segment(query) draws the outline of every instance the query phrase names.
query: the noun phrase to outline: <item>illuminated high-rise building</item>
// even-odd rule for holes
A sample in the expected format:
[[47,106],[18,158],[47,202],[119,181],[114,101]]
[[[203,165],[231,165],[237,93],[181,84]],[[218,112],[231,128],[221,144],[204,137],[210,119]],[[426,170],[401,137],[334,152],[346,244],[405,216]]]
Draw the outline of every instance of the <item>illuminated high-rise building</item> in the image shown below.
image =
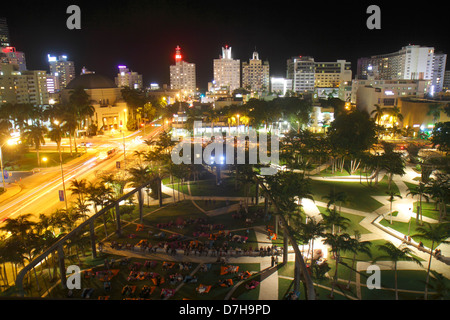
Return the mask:
[[432,79],[432,72],[434,53],[434,47],[425,47],[417,45],[409,45],[396,52],[385,54],[371,56],[358,59],[357,74],[357,79],[371,79],[369,78],[388,80],[427,80]]
[[175,54],[174,58],[175,60],[175,64],[170,66],[170,88],[176,90],[180,90],[182,95],[191,95],[195,94],[196,90],[196,68],[195,64],[184,61],[182,56],[180,47],[178,45],[175,50]]
[[240,59],[232,59],[231,47],[225,46],[225,48],[222,47],[222,54],[219,59],[214,59],[213,63],[214,71],[214,82],[216,87],[221,88],[227,87],[231,93],[235,89],[240,88]]
[[0,73],[0,104],[7,103],[29,103],[35,105],[45,105],[49,103],[49,97],[47,87],[47,81],[46,72],[42,70],[24,71],[22,72],[17,70],[17,66],[12,64],[4,64],[1,72]]
[[75,78],[75,67],[73,61],[68,61],[66,55],[62,55],[58,57],[52,56],[49,53],[48,58],[50,73],[53,76],[57,77],[58,85],[57,87],[61,90],[65,88],[69,82]]
[[293,91],[299,93],[314,92],[315,84],[315,66],[314,58],[305,56],[297,56],[287,60],[287,79],[291,79],[293,84]]
[[118,66],[118,71],[119,71],[116,78],[115,77],[115,82],[118,87],[128,87],[134,89],[142,89],[143,87],[143,80],[142,75],[141,75],[136,72],[130,71],[126,66],[122,65]]
[[6,18],[2,17],[0,17],[0,47],[9,47],[10,45],[9,29],[8,27]]
[[259,59],[259,54],[255,50],[251,59],[247,62],[242,62],[242,87],[250,90],[256,92],[268,91],[270,83],[269,72],[269,65],[268,61],[263,61]]
[[25,55],[23,52],[18,51],[17,52],[15,47],[11,47],[9,46],[7,47],[2,47],[0,53],[0,62],[8,64],[17,65],[18,70],[21,71],[27,71]]

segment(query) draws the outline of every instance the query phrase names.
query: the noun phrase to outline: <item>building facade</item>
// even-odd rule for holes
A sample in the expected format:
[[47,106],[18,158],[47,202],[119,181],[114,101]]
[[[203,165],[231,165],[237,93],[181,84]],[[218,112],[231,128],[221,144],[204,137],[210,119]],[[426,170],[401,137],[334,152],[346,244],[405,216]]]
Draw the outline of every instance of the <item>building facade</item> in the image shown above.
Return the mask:
[[240,59],[232,59],[231,47],[225,46],[225,48],[222,48],[222,54],[219,59],[214,59],[213,63],[214,77],[214,85],[220,88],[227,87],[230,92],[241,87],[240,83],[240,78],[241,74],[240,69]]
[[52,56],[49,53],[48,58],[50,75],[57,77],[58,86],[59,90],[64,89],[68,84],[70,82],[75,78],[75,69],[74,62],[68,60],[66,55],[62,55],[58,57]]
[[125,66],[122,65],[118,66],[118,73],[116,78],[115,76],[115,82],[117,86],[121,88],[126,87],[128,87],[134,89],[143,89],[143,80],[142,75],[141,75],[136,72],[131,71]]
[[3,17],[0,17],[0,47],[6,47],[10,46],[10,39],[9,30],[7,22],[7,19]]
[[315,82],[315,65],[314,58],[305,56],[301,56],[297,57],[293,57],[287,60],[287,79],[291,79],[293,84],[293,91],[299,93],[310,93],[314,92]]
[[47,80],[46,71],[39,70],[27,71],[19,71],[17,65],[7,64],[2,64],[2,70],[0,73],[0,104],[9,103],[27,103],[35,105],[47,105],[49,102],[49,96],[47,88]]
[[19,71],[27,71],[25,55],[23,52],[18,51],[17,52],[15,47],[9,47],[11,46],[7,47],[3,47],[1,48],[0,57],[0,62],[2,63],[6,63],[10,64],[17,65]]
[[352,80],[351,62],[348,62],[344,60],[338,60],[335,62],[316,62],[315,65],[315,80],[314,78],[316,88],[338,88],[342,82],[348,82]]
[[437,53],[435,52],[433,61],[432,74],[430,94],[433,95],[437,93],[442,92],[444,89],[444,81],[446,65],[447,55],[443,53]]
[[450,90],[450,70],[446,70],[444,73],[443,88],[443,90],[448,91]]
[[177,45],[175,55],[175,64],[170,66],[170,88],[173,90],[179,90],[183,94],[187,96],[196,94],[196,64],[184,61],[182,56],[180,47]]
[[292,79],[288,79],[279,77],[271,77],[270,80],[270,90],[271,92],[281,96],[284,96],[288,91],[292,91]]
[[68,84],[66,88],[61,90],[61,103],[68,103],[72,90],[78,87],[82,87],[89,96],[91,105],[93,106],[95,111],[93,117],[87,121],[87,125],[95,124],[99,130],[105,131],[125,129],[128,120],[129,114],[126,103],[123,99],[121,93],[121,89],[116,85],[114,81],[102,75],[92,73],[90,74],[84,74],[77,77]]
[[434,47],[425,47],[417,45],[410,45],[401,48],[399,51],[392,53],[377,55],[358,59],[357,74],[357,79],[368,79],[372,78],[376,79],[393,80],[428,80],[433,78],[433,68],[435,53]]
[[383,108],[386,107],[393,107],[398,106],[399,99],[408,97],[419,98],[423,98],[428,91],[427,91],[430,86],[431,80],[353,80],[353,88],[356,92],[356,104],[358,109],[366,111],[370,114],[375,109],[374,105],[376,104]]
[[258,52],[253,52],[252,59],[249,60],[249,62],[242,62],[242,87],[248,90],[255,92],[261,92],[269,90],[270,82],[270,69],[268,61],[264,61],[260,60]]

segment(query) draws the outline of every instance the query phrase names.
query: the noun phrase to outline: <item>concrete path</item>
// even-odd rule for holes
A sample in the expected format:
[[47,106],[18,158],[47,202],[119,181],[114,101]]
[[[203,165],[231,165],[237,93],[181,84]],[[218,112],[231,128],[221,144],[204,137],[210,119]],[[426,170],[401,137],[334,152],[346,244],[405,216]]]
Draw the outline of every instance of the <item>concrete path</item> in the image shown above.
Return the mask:
[[[383,205],[373,212],[364,212],[344,207],[340,208],[342,212],[364,217],[359,224],[370,232],[361,235],[361,241],[387,240],[398,246],[407,244],[414,254],[424,260],[421,266],[408,263],[399,263],[398,270],[426,270],[428,264],[429,254],[417,249],[417,243],[404,244],[403,240],[404,235],[390,228],[381,226],[379,222],[383,217],[389,220],[390,204],[387,196],[374,196],[372,197]],[[271,268],[271,257],[229,257],[229,263],[251,263],[260,262],[260,270],[266,270],[261,274],[261,279],[259,300],[278,300],[278,273],[275,268]],[[404,181],[415,184],[419,184],[414,178],[420,175],[407,166],[405,177],[394,176],[393,181],[398,188],[402,199],[397,199],[392,205],[392,211],[398,211],[398,216],[392,217],[392,221],[407,222],[414,216],[412,205],[415,200],[410,196],[406,196],[408,189]],[[175,197],[192,201],[197,208],[209,216],[215,216],[235,212],[240,204],[235,204],[207,211],[198,205],[195,201],[216,200],[244,201],[245,197],[194,196],[179,193],[175,189]],[[327,207],[325,202],[302,199],[302,206],[307,215],[316,219],[321,219],[319,206]],[[443,274],[446,278],[450,278],[450,262],[440,261],[433,258],[431,269]],[[267,245],[269,242],[263,226],[255,230],[259,247]],[[317,180],[338,181],[359,181],[359,177],[354,176],[349,178],[337,177],[310,177]],[[450,257],[450,245],[440,245],[443,256]],[[323,248],[326,253],[327,249],[319,238],[314,241],[314,248]],[[391,261],[381,261],[377,263],[387,269],[393,265]],[[357,266],[358,270],[367,270],[368,263],[359,262]],[[173,192],[169,186],[163,186],[163,193],[172,196]],[[360,277],[357,273],[357,292],[361,298],[361,288]],[[204,257],[204,261],[215,262],[216,257]],[[196,257],[180,255],[186,262]],[[424,217],[424,221],[436,224],[436,220]],[[166,198],[165,203],[173,203],[173,198]],[[307,252],[309,246],[303,246],[303,252]],[[290,256],[291,261],[295,259]]]

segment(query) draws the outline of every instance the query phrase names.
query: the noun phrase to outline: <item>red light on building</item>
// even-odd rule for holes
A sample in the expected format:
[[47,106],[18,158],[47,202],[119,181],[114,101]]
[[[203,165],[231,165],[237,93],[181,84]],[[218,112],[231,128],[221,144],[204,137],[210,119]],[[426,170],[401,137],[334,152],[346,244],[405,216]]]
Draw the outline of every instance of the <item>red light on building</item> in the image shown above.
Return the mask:
[[2,52],[5,53],[15,52],[15,50],[16,52],[15,47],[4,47],[3,49],[2,47]]
[[176,49],[175,58],[175,62],[181,62],[182,59],[181,50],[179,46],[177,46]]

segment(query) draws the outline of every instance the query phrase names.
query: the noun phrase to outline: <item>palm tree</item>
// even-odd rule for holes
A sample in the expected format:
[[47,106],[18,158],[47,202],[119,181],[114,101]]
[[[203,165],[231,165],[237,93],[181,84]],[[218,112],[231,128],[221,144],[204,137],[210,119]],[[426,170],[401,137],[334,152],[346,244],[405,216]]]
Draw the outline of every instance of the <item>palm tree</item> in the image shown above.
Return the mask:
[[389,108],[382,108],[380,105],[376,104],[374,105],[375,109],[370,113],[371,116],[374,115],[375,122],[379,125],[381,124],[381,121],[384,114],[388,109]]
[[333,277],[331,295],[330,293],[330,298],[334,299],[334,288],[337,283],[338,279],[338,267],[340,262],[340,255],[341,251],[351,251],[355,250],[353,244],[353,240],[350,235],[346,233],[338,235],[327,233],[323,242],[323,243],[331,246],[330,252],[334,254],[335,260],[335,272]]
[[427,184],[426,193],[431,196],[431,197],[436,203],[436,205],[439,209],[439,222],[441,222],[443,218],[445,218],[446,214],[446,210],[447,204],[449,197],[449,189],[450,189],[448,177],[444,175],[437,173],[436,175],[436,179],[431,179]]
[[427,272],[425,292],[425,301],[428,297],[429,275],[430,276],[431,265],[433,254],[434,249],[440,244],[446,244],[450,243],[450,241],[445,240],[450,237],[450,223],[443,223],[435,224],[425,223],[425,225],[416,228],[417,234],[413,235],[413,237],[416,237],[431,241],[430,255]]
[[435,124],[438,120],[439,119],[442,108],[442,106],[438,103],[433,103],[435,104],[431,104],[428,106],[428,110],[427,115],[432,116],[433,120],[433,121]]
[[77,196],[79,201],[82,201],[86,195],[88,190],[87,186],[87,182],[86,179],[83,179],[79,180],[75,179],[70,182],[71,184],[70,188],[69,186],[69,191],[70,189],[72,195],[76,195]]
[[[113,200],[113,192],[111,188],[101,183],[95,183],[89,182],[87,186],[87,200],[93,203],[95,214],[99,213],[98,212],[98,205],[102,208],[106,205]],[[106,212],[103,216],[103,221],[105,234],[106,238],[108,235],[106,222]]]
[[324,223],[321,221],[317,222],[314,218],[309,218],[307,222],[300,225],[302,233],[307,241],[309,241],[308,252],[306,256],[307,257],[309,256],[309,252],[311,252],[311,261],[310,265],[312,271],[314,264],[314,243],[315,239],[324,235],[325,227]]
[[369,241],[360,241],[361,237],[360,231],[356,230],[354,232],[355,236],[351,244],[352,250],[349,250],[353,252],[352,265],[350,269],[349,279],[346,288],[349,290],[352,277],[352,273],[355,267],[356,259],[356,255],[358,252],[367,254],[371,259],[372,255],[370,248],[369,247],[373,244]]
[[426,202],[429,202],[429,198],[426,192],[427,190],[426,186],[423,182],[419,182],[419,185],[413,186],[415,187],[408,188],[408,191],[407,196],[410,195],[413,197],[417,195],[419,195],[419,201],[417,205],[416,222],[417,225],[419,222],[419,216],[422,221],[422,209],[423,211],[422,204],[422,198],[425,198]]
[[220,118],[217,110],[211,108],[211,109],[206,110],[203,114],[205,117],[206,122],[210,122],[211,124],[211,133],[213,136],[214,128],[214,123],[219,121]]
[[348,199],[347,193],[343,192],[336,192],[334,186],[327,195],[322,196],[322,198],[328,200],[327,205],[328,210],[333,204],[333,209],[336,213],[336,204],[338,203],[340,204],[339,209],[339,214],[341,211],[341,206],[343,202],[345,203]]
[[142,157],[144,157],[146,153],[147,152],[143,151],[135,150],[133,153],[134,156],[138,157],[139,161],[139,165],[142,165]]
[[400,108],[397,106],[394,107],[389,109],[389,111],[391,114],[393,119],[392,120],[393,124],[395,124],[399,121],[402,122],[404,117],[403,116],[400,111]]
[[395,200],[396,196],[397,197],[401,199],[402,199],[402,196],[398,193],[392,190],[388,191],[387,190],[386,194],[389,195],[388,201],[390,202],[390,224],[392,224],[392,214],[393,216],[392,209],[392,204]]
[[428,284],[428,287],[434,291],[433,298],[437,300],[448,300],[450,297],[450,288],[447,282],[448,282],[447,278],[445,278],[442,274],[437,272],[437,271],[432,270],[430,271],[433,277],[430,279],[433,281]]
[[39,168],[41,163],[40,161],[39,150],[41,146],[41,145],[45,145],[45,141],[44,136],[47,132],[47,128],[43,126],[42,126],[38,123],[34,123],[34,124],[26,126],[23,133],[23,139],[29,144],[33,144],[35,148],[37,157],[38,164]]
[[[127,171],[130,175],[129,181],[131,182],[132,186],[136,188],[142,186],[143,184],[151,182],[154,178],[153,172],[151,170],[148,166],[143,166],[142,165],[128,169],[127,170]],[[139,208],[140,214],[140,221],[142,222],[143,217],[142,214],[142,202],[140,202],[140,210]],[[139,191],[140,195],[140,199],[144,199],[142,187]]]
[[51,125],[51,129],[48,133],[48,137],[49,137],[51,141],[53,141],[57,144],[57,148],[58,152],[60,151],[62,136],[63,138],[64,133],[62,129],[59,125],[55,125],[53,122]]
[[335,227],[339,227],[339,231],[340,233],[341,229],[345,230],[348,226],[350,221],[350,219],[341,216],[337,211],[333,210],[333,211],[327,208],[326,211],[328,213],[320,213],[322,217],[324,223],[327,227],[331,229],[333,235],[337,234],[335,233]]
[[395,297],[398,301],[398,284],[397,267],[398,261],[411,261],[421,265],[420,260],[413,256],[412,257],[412,252],[409,248],[405,247],[400,247],[398,248],[390,242],[386,241],[385,244],[377,246],[379,250],[387,254],[378,257],[374,259],[373,263],[380,260],[387,259],[394,262],[395,286]]
[[398,175],[403,176],[405,173],[405,162],[402,157],[402,154],[397,152],[390,151],[386,151],[382,156],[382,168],[386,170],[386,172],[388,175],[388,188],[390,191],[393,178],[394,175]]

